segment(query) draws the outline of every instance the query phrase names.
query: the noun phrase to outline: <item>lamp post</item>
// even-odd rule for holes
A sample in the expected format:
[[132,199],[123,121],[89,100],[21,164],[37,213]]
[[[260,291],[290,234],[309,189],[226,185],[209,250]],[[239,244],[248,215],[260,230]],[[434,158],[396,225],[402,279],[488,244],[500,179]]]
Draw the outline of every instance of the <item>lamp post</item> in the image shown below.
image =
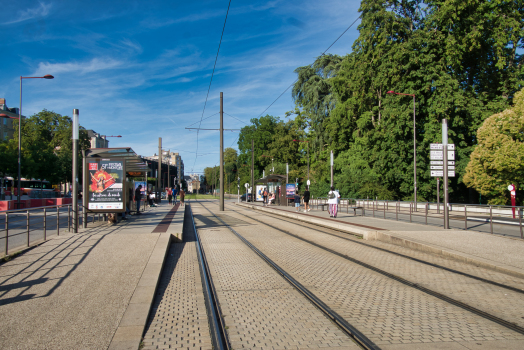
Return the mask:
[[414,210],[417,211],[417,186],[416,165],[416,116],[415,112],[416,104],[415,94],[411,94],[399,93],[392,91],[388,91],[387,94],[393,94],[413,97],[413,136],[414,158]]
[[20,99],[19,116],[18,145],[18,172],[17,195],[17,204],[19,210],[20,208],[21,186],[21,129],[22,107],[22,79],[52,79],[55,77],[51,75],[46,75],[41,77],[24,77],[20,76]]
[[[2,180],[0,183],[0,200],[4,200],[4,190],[3,190],[5,178],[5,174],[3,174],[2,179]],[[14,119],[18,119],[18,118],[10,116],[6,114],[2,113],[1,115],[0,113],[0,118]],[[11,189],[11,201],[13,198],[13,189]]]
[[292,141],[297,142],[307,143],[307,176],[309,182],[309,141],[305,141],[293,139],[295,140]]

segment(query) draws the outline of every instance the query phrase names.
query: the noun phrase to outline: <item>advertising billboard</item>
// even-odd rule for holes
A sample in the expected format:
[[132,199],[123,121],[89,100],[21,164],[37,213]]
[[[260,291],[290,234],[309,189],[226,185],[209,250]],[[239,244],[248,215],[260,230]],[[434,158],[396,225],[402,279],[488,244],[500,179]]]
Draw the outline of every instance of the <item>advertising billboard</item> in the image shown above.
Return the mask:
[[286,198],[294,198],[295,188],[295,184],[286,184]]
[[112,212],[121,212],[125,211],[125,193],[123,184],[125,180],[125,161],[122,159],[108,159],[92,158],[87,161],[87,184],[88,192],[87,202],[89,211]]

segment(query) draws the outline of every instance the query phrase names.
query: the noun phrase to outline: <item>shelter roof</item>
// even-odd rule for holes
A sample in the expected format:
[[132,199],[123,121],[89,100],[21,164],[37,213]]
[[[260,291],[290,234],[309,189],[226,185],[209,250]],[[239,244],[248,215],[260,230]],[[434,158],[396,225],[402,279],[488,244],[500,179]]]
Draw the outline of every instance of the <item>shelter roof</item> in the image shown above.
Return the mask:
[[151,170],[148,166],[146,162],[139,156],[129,147],[124,147],[122,148],[92,148],[87,150],[85,154],[87,158],[106,158],[104,159],[122,158],[125,160],[126,172],[138,172],[143,173]]
[[257,180],[255,180],[255,183],[262,183],[266,184],[269,182],[276,182],[285,183],[286,179],[286,175],[271,174]]

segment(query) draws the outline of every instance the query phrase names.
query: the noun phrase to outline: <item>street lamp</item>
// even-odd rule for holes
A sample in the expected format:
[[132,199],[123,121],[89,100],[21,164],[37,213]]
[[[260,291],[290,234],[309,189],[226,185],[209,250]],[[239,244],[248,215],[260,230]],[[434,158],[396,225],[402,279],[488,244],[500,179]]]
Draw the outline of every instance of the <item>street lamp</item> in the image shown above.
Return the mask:
[[414,210],[417,211],[417,186],[416,165],[416,123],[415,106],[416,108],[415,94],[411,94],[399,93],[392,91],[388,91],[387,94],[393,94],[400,95],[409,96],[413,97],[413,132],[414,154]]
[[297,142],[307,143],[307,160],[308,158],[307,165],[308,169],[307,174],[308,180],[309,182],[309,141],[305,141],[293,139],[295,140],[292,141]]
[[48,74],[41,77],[24,77],[20,76],[20,100],[19,117],[18,144],[18,173],[17,196],[17,204],[19,210],[20,208],[21,186],[21,130],[22,108],[22,79],[54,79],[54,76]]

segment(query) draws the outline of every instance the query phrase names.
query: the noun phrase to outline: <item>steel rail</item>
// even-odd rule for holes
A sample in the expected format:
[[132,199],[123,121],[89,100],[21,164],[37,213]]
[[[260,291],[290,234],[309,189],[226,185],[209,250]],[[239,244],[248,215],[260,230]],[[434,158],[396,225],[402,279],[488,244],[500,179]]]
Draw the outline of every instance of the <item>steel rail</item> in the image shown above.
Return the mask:
[[296,238],[338,256],[390,278],[415,289],[417,289],[429,295],[431,295],[439,299],[473,313],[521,334],[524,334],[524,327],[519,326],[509,321],[505,320],[474,307],[440,293],[427,288],[381,269],[373,266],[341,253],[299,236],[246,215],[237,212],[238,214],[243,215],[272,228]]
[[380,350],[379,347],[356,328],[348,322],[341,316],[333,310],[319,298],[300,283],[258,249],[229,225],[223,221],[220,217],[216,216],[213,212],[201,203],[198,203],[207,210],[216,218],[221,222],[245,244],[255,252],[263,260],[275,270],[297,290],[308,299],[347,334],[357,342],[358,344],[366,349],[373,350]]
[[[342,236],[305,225],[301,221],[282,217],[272,213],[268,213],[271,217],[280,219],[286,222],[292,223],[297,226],[307,228],[322,233],[345,240],[374,249],[388,253],[433,267],[480,281],[486,283],[490,284],[516,292],[524,294],[524,289],[521,289],[503,284],[497,282],[473,275],[437,264],[431,263],[427,261],[396,252],[383,248],[374,246],[364,242],[359,241],[346,237]],[[352,235],[351,233],[333,228],[314,223],[308,223],[309,225],[321,227],[348,235]],[[256,221],[266,224],[266,223],[255,218],[242,214],[237,211],[231,209],[232,211],[251,218]]]
[[230,345],[228,339],[224,322],[220,308],[215,288],[212,280],[211,275],[205,254],[194,220],[191,205],[187,204],[186,206],[189,211],[196,240],[196,246],[201,274],[202,283],[204,288],[204,294],[209,317],[211,332],[211,336],[213,345],[213,349],[230,349]]

